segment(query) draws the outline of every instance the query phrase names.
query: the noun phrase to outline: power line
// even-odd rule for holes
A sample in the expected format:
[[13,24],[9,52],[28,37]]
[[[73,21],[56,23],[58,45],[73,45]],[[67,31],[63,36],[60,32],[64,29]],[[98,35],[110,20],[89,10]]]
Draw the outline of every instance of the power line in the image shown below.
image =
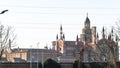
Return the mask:
[[[41,12],[18,12],[14,11],[13,10],[14,14],[20,15],[18,14],[23,14],[28,15],[26,14],[32,15],[36,15],[37,13],[38,16],[42,14],[43,15],[84,15],[86,14],[80,13],[72,13],[68,12],[70,13],[64,12],[65,13],[55,12],[50,12],[52,13],[46,12],[47,13]],[[109,13],[105,12],[107,13],[91,13],[89,14],[94,15],[101,16],[102,15],[107,16],[116,15],[120,15],[120,13]]]
[[108,7],[47,7],[35,6],[31,6],[19,5],[0,5],[0,6],[5,7],[12,7],[19,8],[17,7],[22,8],[30,8],[34,9],[38,8],[51,9],[106,9],[104,10],[109,9],[119,9],[120,11],[120,8],[118,8],[114,7],[116,8],[112,7],[114,8]]

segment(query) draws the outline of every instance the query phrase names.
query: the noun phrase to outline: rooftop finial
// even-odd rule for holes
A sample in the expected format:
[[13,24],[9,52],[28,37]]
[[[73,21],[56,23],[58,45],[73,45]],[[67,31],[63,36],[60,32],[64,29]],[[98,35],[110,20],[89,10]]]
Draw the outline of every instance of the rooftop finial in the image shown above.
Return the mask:
[[62,23],[60,26],[60,30],[62,31]]
[[58,40],[58,33],[56,36],[56,40]]
[[98,32],[97,34],[97,38],[99,38]]
[[60,39],[63,40],[63,35],[62,28],[62,24],[60,27]]
[[77,34],[76,40],[78,43],[79,39],[78,36]]
[[111,33],[113,33],[113,28],[112,26]]
[[102,35],[105,40],[105,31],[104,26],[102,30]]
[[87,13],[87,18],[88,16],[88,11]]

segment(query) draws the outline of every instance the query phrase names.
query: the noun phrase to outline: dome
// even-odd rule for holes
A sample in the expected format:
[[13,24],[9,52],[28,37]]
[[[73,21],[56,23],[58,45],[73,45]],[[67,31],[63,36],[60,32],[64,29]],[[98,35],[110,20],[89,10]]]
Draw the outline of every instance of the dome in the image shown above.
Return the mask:
[[86,17],[85,23],[90,23],[90,21],[88,17]]

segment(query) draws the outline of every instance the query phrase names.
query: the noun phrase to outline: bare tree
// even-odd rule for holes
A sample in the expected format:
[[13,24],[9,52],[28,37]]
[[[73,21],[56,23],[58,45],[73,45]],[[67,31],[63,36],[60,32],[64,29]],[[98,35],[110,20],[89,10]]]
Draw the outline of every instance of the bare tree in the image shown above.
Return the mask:
[[116,32],[117,37],[119,40],[120,36],[120,21],[119,19],[116,23],[116,27],[115,25],[114,29]]
[[[103,52],[99,49],[100,50],[102,54],[100,55],[103,56],[104,56],[106,60],[105,60],[107,63],[107,68],[116,68],[116,61],[113,48],[112,46],[112,42],[108,41],[105,41],[107,45],[106,44],[106,48],[108,48],[109,53],[102,53]],[[100,60],[101,59],[103,58],[99,56]]]
[[15,41],[16,35],[14,35],[14,31],[11,26],[5,26],[1,24],[0,25],[0,58],[1,60],[4,50],[11,47],[11,45],[15,44]]

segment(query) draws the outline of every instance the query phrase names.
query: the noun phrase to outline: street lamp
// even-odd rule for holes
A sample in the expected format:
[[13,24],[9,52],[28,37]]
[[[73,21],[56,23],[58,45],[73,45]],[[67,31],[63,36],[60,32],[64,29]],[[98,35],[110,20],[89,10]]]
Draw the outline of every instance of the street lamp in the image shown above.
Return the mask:
[[3,10],[3,12],[2,10],[0,14],[3,14],[9,10]]

